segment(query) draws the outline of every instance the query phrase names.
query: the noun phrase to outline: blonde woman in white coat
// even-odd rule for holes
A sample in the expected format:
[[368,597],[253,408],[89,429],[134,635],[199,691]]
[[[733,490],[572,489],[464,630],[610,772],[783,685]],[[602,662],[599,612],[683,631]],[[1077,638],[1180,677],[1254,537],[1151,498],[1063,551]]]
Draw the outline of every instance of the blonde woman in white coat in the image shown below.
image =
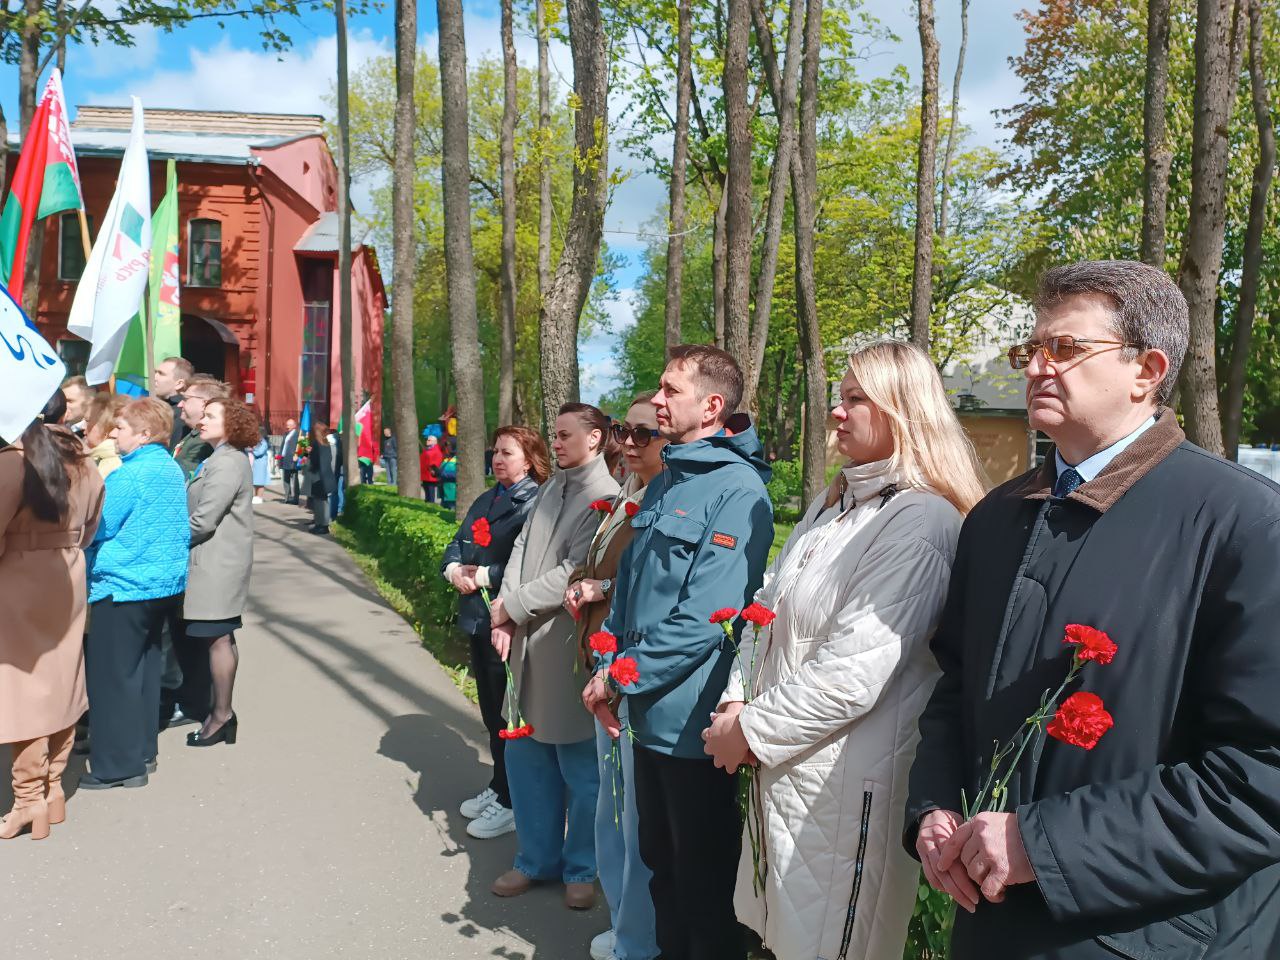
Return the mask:
[[745,762],[758,765],[751,815],[761,826],[762,889],[756,890],[751,842],[745,831],[735,899],[738,918],[755,930],[780,960],[900,960],[918,885],[919,868],[900,844],[908,775],[918,741],[917,722],[938,676],[928,643],[941,615],[962,517],[984,493],[979,467],[930,359],[911,345],[884,340],[852,355],[836,409],[839,449],[849,461],[826,494],[815,500],[771,567],[756,599],[778,615],[760,634],[757,651],[749,624],[742,633],[742,661],[750,678],[737,668],[705,739],[707,752],[728,769]]

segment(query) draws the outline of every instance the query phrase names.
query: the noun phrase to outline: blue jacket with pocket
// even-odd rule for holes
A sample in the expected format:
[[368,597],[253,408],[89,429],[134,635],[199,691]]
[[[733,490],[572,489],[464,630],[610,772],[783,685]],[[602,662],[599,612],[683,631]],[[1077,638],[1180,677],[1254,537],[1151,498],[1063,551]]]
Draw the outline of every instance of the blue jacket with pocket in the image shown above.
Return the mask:
[[756,431],[744,414],[730,419],[726,432],[704,440],[667,446],[662,453],[665,470],[649,484],[640,512],[633,519],[634,537],[620,561],[611,610],[602,628],[619,638],[619,655],[635,658],[641,678],[624,688],[634,740],[643,747],[674,756],[707,759],[701,738],[727,682],[735,651],[719,625],[710,623],[710,614],[724,607],[742,608],[751,601],[763,578],[774,534],[772,506],[765,487],[770,475]]
[[116,602],[158,599],[184,593],[187,584],[190,536],[186,484],[181,468],[161,444],[149,443],[122,457],[122,466],[108,475],[102,517],[89,554],[89,603],[112,596]]

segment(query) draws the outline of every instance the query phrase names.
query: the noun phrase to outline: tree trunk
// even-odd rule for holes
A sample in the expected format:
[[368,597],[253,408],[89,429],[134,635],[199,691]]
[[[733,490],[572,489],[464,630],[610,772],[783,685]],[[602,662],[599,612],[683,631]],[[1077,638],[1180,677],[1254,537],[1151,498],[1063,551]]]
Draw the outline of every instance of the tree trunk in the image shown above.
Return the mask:
[[[22,35],[19,68],[19,95],[20,126],[23,145],[28,141],[37,104],[37,90],[41,33],[37,22],[42,10],[41,0],[25,0],[26,25]],[[40,271],[45,233],[45,222],[37,219],[31,226],[25,262],[21,267],[23,274],[23,309],[34,323],[38,313]]]
[[744,368],[749,366],[750,283],[752,263],[753,212],[752,207],[752,132],[747,75],[750,32],[749,0],[729,0],[723,79],[727,147],[726,208],[725,226],[726,242],[725,348]]
[[829,391],[816,304],[815,251],[817,158],[816,114],[823,0],[807,0],[801,84],[799,98],[799,133],[797,157],[792,169],[796,270],[796,302],[799,348],[804,368],[805,396],[802,457],[803,501],[806,505],[816,498],[824,485],[826,428]]
[[720,194],[714,216],[712,261],[714,340],[716,347],[725,348],[726,318],[725,296],[726,290],[726,216],[728,197],[727,185],[722,181],[720,185]]
[[439,60],[442,91],[442,188],[447,292],[450,320],[453,378],[457,403],[457,510],[461,516],[485,489],[484,473],[485,420],[482,364],[480,352],[470,214],[469,122],[466,55],[461,0],[438,0]]
[[961,38],[953,84],[950,113],[950,120],[941,173],[941,191],[938,218],[937,236],[939,240],[944,239],[948,230],[949,208],[949,177],[954,155],[955,144],[958,136],[960,105],[959,97],[969,34],[968,16],[969,8],[969,0],[961,0]]
[[1218,287],[1222,267],[1229,121],[1239,70],[1235,69],[1236,49],[1243,26],[1239,0],[1199,0],[1195,48],[1196,67],[1190,212],[1179,279],[1190,313],[1190,343],[1181,381],[1183,409],[1189,440],[1220,456],[1224,451],[1218,407],[1215,342]]
[[915,252],[910,325],[911,340],[927,353],[929,349],[935,214],[936,156],[938,133],[938,68],[939,49],[935,27],[934,0],[918,0],[919,31],[922,54],[922,79],[921,126],[917,167]]
[[1237,459],[1242,427],[1243,398],[1263,258],[1263,237],[1267,222],[1267,203],[1277,159],[1277,145],[1264,69],[1261,12],[1261,0],[1245,0],[1249,8],[1249,69],[1253,106],[1259,141],[1259,159],[1253,171],[1252,189],[1244,247],[1240,294],[1226,390],[1224,421],[1225,454],[1233,461]]
[[348,90],[348,65],[346,0],[337,0],[335,7],[337,35],[337,83],[339,142],[338,184],[337,197],[339,221],[338,238],[338,283],[340,338],[340,359],[343,418],[342,430],[344,482],[348,488],[359,483],[355,416],[358,410],[357,385],[354,375],[354,356],[351,283],[352,266],[351,253],[350,154],[350,132]]
[[691,0],[678,0],[676,110],[672,167],[669,198],[669,234],[666,255],[665,337],[666,353],[669,358],[672,348],[682,342],[682,295],[684,236],[686,221],[685,201],[688,144],[689,111],[691,91]]
[[797,135],[795,113],[804,19],[803,9],[798,2],[792,5],[788,14],[785,64],[780,77],[770,23],[761,0],[752,0],[752,13],[767,80],[779,128],[776,156],[770,175],[769,194],[762,246],[760,267],[756,283],[749,363],[744,371],[746,378],[744,407],[754,411],[767,344],[788,185],[794,158]]
[[[538,52],[538,125],[539,189],[538,282],[540,325],[540,354],[546,351],[541,322],[551,290],[552,182],[549,153],[550,119],[549,39],[549,25],[546,21],[545,0],[536,0],[536,21]],[[543,412],[543,434],[550,433],[555,417],[547,418],[545,402]]]
[[391,369],[393,392],[393,426],[398,454],[397,490],[401,496],[418,498],[421,494],[419,459],[417,455],[419,430],[415,393],[413,309],[417,253],[414,235],[414,195],[416,176],[414,149],[415,116],[414,83],[416,63],[417,8],[415,0],[396,0],[396,77],[397,95],[394,124],[393,223],[394,251]]
[[574,90],[579,103],[575,116],[575,153],[573,171],[573,199],[562,254],[549,292],[543,303],[541,336],[542,350],[541,364],[544,416],[550,425],[561,405],[578,400],[579,378],[577,339],[580,315],[597,269],[607,197],[607,70],[605,39],[599,8],[595,0],[567,0],[570,47],[574,68]]
[[513,0],[502,0],[501,26],[502,36],[504,87],[504,105],[501,123],[500,146],[502,229],[501,238],[501,307],[500,312],[501,334],[498,416],[501,426],[514,423],[515,346],[516,342],[516,216],[515,131],[517,115],[517,64],[513,33]]
[[1173,153],[1167,140],[1166,106],[1168,79],[1168,57],[1170,26],[1170,0],[1150,0],[1148,10],[1146,70],[1144,105],[1144,148],[1143,215],[1141,245],[1141,259],[1146,263],[1163,270],[1167,260],[1166,222],[1170,171]]

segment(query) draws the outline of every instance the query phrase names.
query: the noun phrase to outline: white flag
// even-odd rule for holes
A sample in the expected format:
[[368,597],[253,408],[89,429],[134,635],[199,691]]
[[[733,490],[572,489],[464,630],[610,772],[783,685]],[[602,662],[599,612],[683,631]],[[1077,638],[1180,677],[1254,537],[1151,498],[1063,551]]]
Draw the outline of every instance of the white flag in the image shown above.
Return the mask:
[[93,342],[85,376],[90,384],[104,383],[110,379],[127,335],[130,322],[136,314],[147,283],[151,250],[151,221],[150,176],[144,138],[143,110],[140,99],[134,97],[131,135],[121,166],[117,187],[77,288],[68,321],[69,332]]
[[0,437],[12,443],[16,441],[41,411],[49,399],[60,386],[66,374],[66,367],[54,350],[28,321],[21,309],[5,289],[0,288],[0,342],[0,382],[5,386],[0,392]]

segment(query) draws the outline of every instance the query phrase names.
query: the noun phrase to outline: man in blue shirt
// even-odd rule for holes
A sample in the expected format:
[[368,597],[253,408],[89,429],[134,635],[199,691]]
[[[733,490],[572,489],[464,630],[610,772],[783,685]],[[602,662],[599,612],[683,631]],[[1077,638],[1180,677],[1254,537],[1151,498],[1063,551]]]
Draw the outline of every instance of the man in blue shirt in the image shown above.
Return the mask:
[[732,356],[712,346],[693,345],[674,348],[654,400],[659,433],[670,442],[663,452],[664,471],[649,484],[641,510],[631,522],[636,534],[621,561],[605,630],[618,638],[618,656],[634,659],[639,677],[620,688],[601,670],[584,691],[584,703],[616,732],[618,725],[606,706],[615,689],[626,697],[635,751],[635,783],[641,857],[653,873],[651,885],[659,950],[667,960],[741,960],[745,953],[732,905],[741,829],[737,803],[737,776],[717,768],[704,752],[701,737],[726,685],[734,650],[719,625],[709,622],[715,610],[747,606],[760,586],[773,537],[772,508],[765,486],[770,476],[757,435],[747,416],[735,414],[743,393],[743,376]]

